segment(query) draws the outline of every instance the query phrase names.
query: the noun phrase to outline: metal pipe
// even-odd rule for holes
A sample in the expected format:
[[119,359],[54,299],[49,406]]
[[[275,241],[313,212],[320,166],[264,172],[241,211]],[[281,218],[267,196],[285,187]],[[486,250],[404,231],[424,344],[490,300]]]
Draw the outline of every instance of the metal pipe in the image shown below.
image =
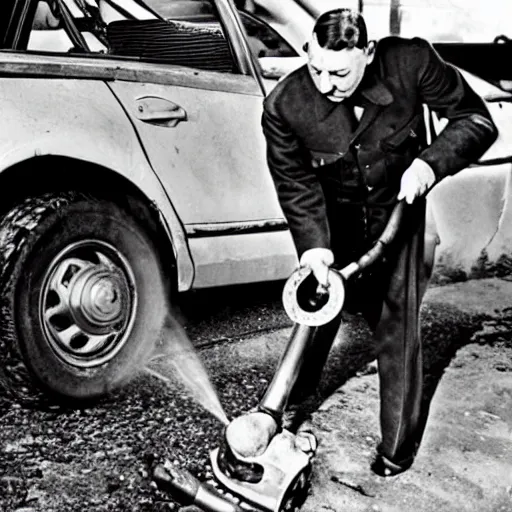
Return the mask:
[[279,416],[283,413],[288,401],[289,396],[296,381],[303,363],[306,349],[312,337],[311,335],[314,328],[309,326],[299,324],[295,324],[288,344],[282,356],[275,374],[261,402],[259,407],[263,410]]
[[384,230],[372,248],[366,253],[356,262],[351,263],[341,270],[339,272],[343,277],[346,280],[360,273],[365,269],[373,264],[382,258],[388,245],[394,240],[398,233],[404,217],[404,212],[407,204],[402,200],[396,204],[393,210],[386,226]]

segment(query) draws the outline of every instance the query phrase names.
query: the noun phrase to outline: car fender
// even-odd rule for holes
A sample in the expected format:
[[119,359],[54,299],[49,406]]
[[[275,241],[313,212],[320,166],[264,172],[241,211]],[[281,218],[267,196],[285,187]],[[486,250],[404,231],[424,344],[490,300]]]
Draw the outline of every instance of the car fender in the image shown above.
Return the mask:
[[0,173],[14,165],[28,160],[36,156],[51,155],[68,157],[105,167],[121,175],[135,185],[158,209],[164,221],[164,226],[170,236],[178,266],[178,291],[190,289],[194,275],[194,269],[183,227],[162,185],[152,168],[128,117],[106,84],[99,80],[24,78],[14,77],[0,79],[0,110],[2,117],[0,124]]

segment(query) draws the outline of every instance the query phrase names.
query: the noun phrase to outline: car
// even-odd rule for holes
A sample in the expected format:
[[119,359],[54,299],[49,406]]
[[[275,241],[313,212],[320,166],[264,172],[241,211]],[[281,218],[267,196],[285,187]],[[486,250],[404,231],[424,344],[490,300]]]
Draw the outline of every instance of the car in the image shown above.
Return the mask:
[[[236,8],[231,0],[4,0],[0,6],[0,179],[2,194],[0,210],[0,383],[15,394],[32,396],[38,389],[58,398],[77,401],[101,397],[122,385],[140,369],[158,342],[162,326],[183,292],[228,285],[286,279],[297,266],[297,256],[266,165],[265,144],[260,125],[263,98],[284,74],[303,62],[302,44],[315,19],[300,3],[265,0],[265,10]],[[494,89],[488,98],[501,114],[500,122],[510,118],[510,94]],[[484,162],[500,163],[510,156],[510,144],[493,145]]]
[[[0,322],[0,349],[4,379],[9,389],[30,395],[39,387],[50,394],[75,400],[85,400],[104,395],[122,384],[151,352],[169,308],[179,294],[188,290],[286,278],[296,265],[295,251],[265,161],[265,148],[260,123],[264,86],[237,14],[229,0],[174,2],[176,21],[167,23],[142,1],[62,0],[46,2],[5,0],[0,7],[0,101],[3,117],[0,128],[0,169],[2,197],[0,232],[2,318]],[[61,21],[56,27],[51,15]]]

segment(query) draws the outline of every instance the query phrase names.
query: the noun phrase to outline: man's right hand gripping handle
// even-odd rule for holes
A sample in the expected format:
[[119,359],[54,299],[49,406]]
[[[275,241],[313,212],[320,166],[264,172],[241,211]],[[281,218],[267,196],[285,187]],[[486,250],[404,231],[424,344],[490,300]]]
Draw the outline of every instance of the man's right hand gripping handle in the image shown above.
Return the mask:
[[313,248],[305,251],[300,258],[300,266],[310,268],[323,291],[326,291],[328,287],[328,275],[330,266],[334,263],[334,255],[330,249],[322,248]]

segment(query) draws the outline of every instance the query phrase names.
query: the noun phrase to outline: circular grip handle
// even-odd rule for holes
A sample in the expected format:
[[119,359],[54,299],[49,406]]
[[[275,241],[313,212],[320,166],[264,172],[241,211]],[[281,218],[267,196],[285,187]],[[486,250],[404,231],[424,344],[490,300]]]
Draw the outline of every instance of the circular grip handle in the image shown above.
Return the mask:
[[307,267],[301,267],[292,273],[286,282],[283,291],[283,302],[284,308],[290,319],[296,323],[308,326],[318,326],[326,324],[335,318],[340,312],[343,306],[345,297],[345,292],[343,280],[340,274],[333,269],[329,269],[328,276],[328,291],[327,296],[321,294],[311,298],[307,309],[302,306],[298,298],[299,288],[310,275],[312,271]]

